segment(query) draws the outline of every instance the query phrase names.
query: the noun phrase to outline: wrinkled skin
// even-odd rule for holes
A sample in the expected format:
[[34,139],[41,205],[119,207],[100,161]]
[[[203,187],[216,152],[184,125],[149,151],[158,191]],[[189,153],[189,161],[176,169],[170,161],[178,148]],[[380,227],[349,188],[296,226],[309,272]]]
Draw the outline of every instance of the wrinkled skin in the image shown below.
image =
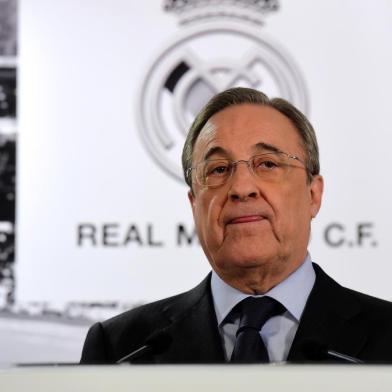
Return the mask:
[[[306,256],[312,218],[316,216],[320,208],[323,189],[323,178],[317,174],[309,184],[304,166],[295,164],[283,181],[276,183],[267,182],[253,175],[245,164],[239,164],[229,182],[216,188],[203,187],[194,181],[193,192],[188,193],[199,238],[204,251],[212,267],[225,282],[246,293],[255,294],[264,293],[282,281],[301,265]],[[304,161],[306,156],[297,130],[288,118],[273,108],[260,105],[242,104],[229,107],[213,115],[202,130],[196,142],[193,157],[193,165],[203,160],[208,152],[213,148],[220,147],[208,159],[227,158],[234,160],[247,160],[252,156],[261,152],[257,144],[262,143],[272,145],[285,152],[297,156]]]

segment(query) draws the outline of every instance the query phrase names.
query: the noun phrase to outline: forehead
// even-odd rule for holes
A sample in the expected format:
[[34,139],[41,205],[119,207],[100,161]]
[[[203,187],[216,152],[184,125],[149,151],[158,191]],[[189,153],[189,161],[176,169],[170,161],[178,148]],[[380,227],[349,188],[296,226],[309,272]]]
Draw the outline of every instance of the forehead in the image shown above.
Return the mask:
[[217,113],[211,117],[201,131],[195,144],[193,157],[195,162],[204,159],[209,151],[214,151],[225,150],[217,154],[227,155],[233,159],[247,159],[251,153],[258,153],[256,145],[261,143],[268,144],[286,152],[302,156],[304,155],[301,140],[298,131],[292,123],[290,119],[272,107],[254,104],[241,104],[228,107]]

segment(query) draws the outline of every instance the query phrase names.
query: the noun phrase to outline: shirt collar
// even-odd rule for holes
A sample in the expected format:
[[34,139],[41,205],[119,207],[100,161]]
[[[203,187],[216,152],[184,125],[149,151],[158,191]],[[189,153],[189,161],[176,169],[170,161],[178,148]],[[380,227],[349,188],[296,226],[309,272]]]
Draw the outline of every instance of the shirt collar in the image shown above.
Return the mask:
[[[315,272],[312,265],[309,253],[303,263],[291,274],[283,281],[264,294],[275,299],[284,305],[288,312],[299,322],[301,316],[305,306],[306,302],[315,282]],[[238,290],[229,285],[218,276],[215,271],[212,271],[211,283],[211,287],[214,305],[217,317],[218,325],[220,325],[225,318],[237,303],[250,295],[248,295]]]

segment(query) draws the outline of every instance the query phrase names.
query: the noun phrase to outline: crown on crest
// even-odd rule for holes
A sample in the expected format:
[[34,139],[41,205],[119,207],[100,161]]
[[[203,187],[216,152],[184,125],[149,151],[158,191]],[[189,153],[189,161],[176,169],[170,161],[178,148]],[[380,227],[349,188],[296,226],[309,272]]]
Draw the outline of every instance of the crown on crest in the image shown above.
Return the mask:
[[266,15],[279,9],[279,0],[164,0],[163,8],[167,12],[175,14],[179,19],[180,24],[186,24],[204,19],[221,18],[231,18],[245,20],[258,24],[263,24]]

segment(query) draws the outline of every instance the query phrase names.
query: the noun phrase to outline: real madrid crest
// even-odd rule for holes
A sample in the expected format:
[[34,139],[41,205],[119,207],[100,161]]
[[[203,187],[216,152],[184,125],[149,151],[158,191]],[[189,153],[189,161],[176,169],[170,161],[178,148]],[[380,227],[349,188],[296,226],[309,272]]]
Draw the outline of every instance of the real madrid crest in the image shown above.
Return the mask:
[[295,63],[289,54],[280,46],[262,33],[262,29],[266,15],[279,9],[278,0],[165,0],[164,10],[178,17],[180,29],[179,33],[163,46],[148,69],[141,86],[138,109],[139,130],[146,148],[160,167],[173,177],[183,182],[183,176],[180,161],[181,152],[186,133],[195,116],[205,103],[216,93],[231,87],[239,86],[250,87],[261,90],[272,97],[284,97],[306,113],[308,100],[304,81]]

